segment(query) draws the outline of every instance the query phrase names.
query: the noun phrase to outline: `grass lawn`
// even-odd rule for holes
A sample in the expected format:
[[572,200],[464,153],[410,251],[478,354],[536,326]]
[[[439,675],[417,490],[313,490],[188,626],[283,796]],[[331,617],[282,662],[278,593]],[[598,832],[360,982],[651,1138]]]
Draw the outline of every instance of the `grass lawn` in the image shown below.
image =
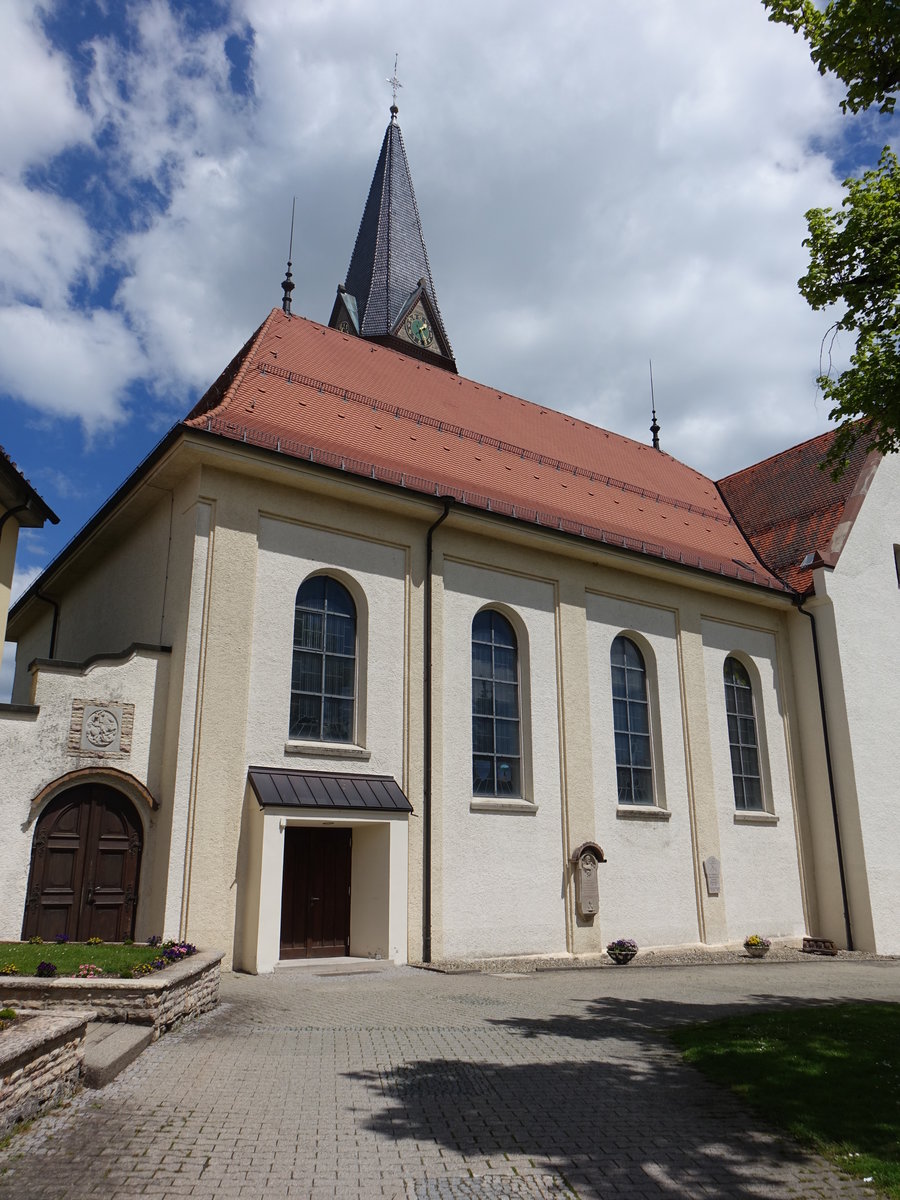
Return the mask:
[[751,1014],[671,1031],[671,1037],[686,1059],[714,1081],[730,1088],[770,1123],[852,1175],[870,1180],[888,1196],[900,1199],[900,1004],[848,1004],[769,1013]]
[[88,945],[84,943],[45,943],[34,945],[22,942],[0,943],[0,973],[4,973],[8,964],[15,964],[20,976],[33,976],[39,962],[44,961],[55,963],[60,976],[74,975],[80,965],[92,963],[114,976],[131,977],[133,968],[142,964],[151,962],[160,956],[160,949],[142,944],[131,945],[115,944]]

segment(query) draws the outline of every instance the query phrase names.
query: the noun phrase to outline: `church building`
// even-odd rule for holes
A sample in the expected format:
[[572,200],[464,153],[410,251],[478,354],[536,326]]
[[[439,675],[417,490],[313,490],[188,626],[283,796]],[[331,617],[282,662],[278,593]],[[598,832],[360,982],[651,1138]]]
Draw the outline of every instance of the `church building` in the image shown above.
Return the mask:
[[235,969],[265,973],[286,959],[346,955],[431,963],[509,956],[570,957],[600,952],[612,937],[633,937],[642,947],[736,943],[755,930],[771,938],[823,937],[861,949],[900,953],[900,869],[892,852],[895,789],[884,751],[900,717],[900,478],[896,461],[859,451],[838,484],[816,467],[830,434],[715,483],[651,444],[640,443],[460,376],[436,295],[399,122],[393,106],[347,273],[326,326],[292,313],[290,263],[282,299],[208,390],[9,611],[8,637],[18,643],[13,703],[0,706],[0,937],[177,937],[226,952]]

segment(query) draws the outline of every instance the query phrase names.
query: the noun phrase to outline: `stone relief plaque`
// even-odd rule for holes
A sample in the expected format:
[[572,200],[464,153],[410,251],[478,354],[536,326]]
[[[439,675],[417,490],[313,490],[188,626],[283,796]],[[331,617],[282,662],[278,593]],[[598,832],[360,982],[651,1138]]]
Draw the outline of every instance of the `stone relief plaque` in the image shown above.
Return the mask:
[[130,754],[133,729],[134,704],[115,701],[76,699],[73,703],[68,742],[68,754],[110,757],[125,757]]
[[719,895],[721,886],[721,864],[719,859],[715,856],[711,856],[702,861],[706,879],[707,891],[710,896],[715,896]]

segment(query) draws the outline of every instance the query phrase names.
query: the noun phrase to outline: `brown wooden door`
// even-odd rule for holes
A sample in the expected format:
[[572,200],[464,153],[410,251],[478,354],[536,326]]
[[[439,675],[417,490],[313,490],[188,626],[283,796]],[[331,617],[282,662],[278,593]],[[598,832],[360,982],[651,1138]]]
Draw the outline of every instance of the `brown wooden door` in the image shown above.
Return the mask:
[[49,941],[62,934],[78,942],[95,935],[106,941],[120,941],[133,935],[138,889],[142,840],[140,822],[130,801],[110,787],[98,784],[86,784],[69,790],[49,804],[40,817],[35,832],[22,937],[38,935]]
[[281,958],[333,957],[349,955],[350,923],[351,829],[287,828],[285,832],[281,930]]

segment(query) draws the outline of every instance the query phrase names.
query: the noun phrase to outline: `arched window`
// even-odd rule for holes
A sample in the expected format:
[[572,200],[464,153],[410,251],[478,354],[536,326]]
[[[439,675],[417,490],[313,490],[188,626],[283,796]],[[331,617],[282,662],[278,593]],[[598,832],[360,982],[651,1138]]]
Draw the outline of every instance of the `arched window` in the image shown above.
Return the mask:
[[477,795],[522,797],[518,660],[516,636],[510,622],[497,611],[485,610],[475,616],[472,628],[472,687],[473,793]]
[[650,730],[650,716],[645,665],[640,650],[630,638],[620,635],[614,639],[611,649],[611,667],[618,804],[654,804]]
[[724,685],[734,793],[736,808],[761,810],[763,806],[756,723],[751,682],[747,669],[735,657],[727,657],[724,666]]
[[297,593],[295,610],[289,734],[291,738],[346,742],[353,740],[356,669],[356,609],[351,595],[343,585],[328,576],[314,576],[303,583]]

